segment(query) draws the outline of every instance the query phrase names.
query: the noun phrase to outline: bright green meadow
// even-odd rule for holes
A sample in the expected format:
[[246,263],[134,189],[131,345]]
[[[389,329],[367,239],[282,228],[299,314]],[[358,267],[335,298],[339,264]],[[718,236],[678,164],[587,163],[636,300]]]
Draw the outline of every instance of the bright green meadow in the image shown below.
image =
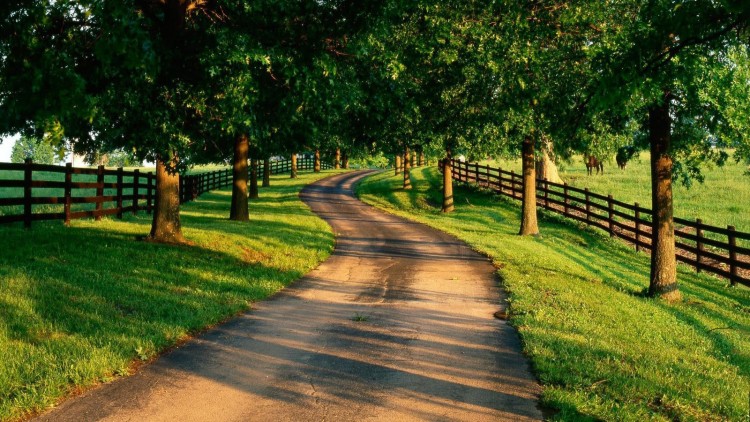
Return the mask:
[[[382,209],[440,229],[468,242],[473,248],[492,257],[507,291],[510,319],[520,334],[525,352],[543,386],[542,404],[557,410],[554,420],[663,421],[747,421],[749,416],[750,370],[750,288],[729,288],[726,281],[693,272],[690,268],[680,265],[678,277],[684,301],[672,304],[643,296],[648,285],[649,257],[607,236],[553,214],[540,213],[540,237],[521,237],[517,235],[520,225],[520,203],[473,187],[455,187],[456,212],[449,214],[440,213],[441,195],[439,174],[435,168],[420,168],[412,171],[414,190],[401,190],[402,178],[387,172],[372,176],[359,185],[358,193],[363,200]],[[626,172],[637,172],[633,165]]]
[[[750,232],[750,175],[746,174],[748,166],[730,159],[723,167],[707,166],[701,170],[705,178],[704,184],[694,181],[690,187],[685,187],[676,180],[674,186],[674,211],[676,216],[686,219],[701,218],[705,224],[722,227],[733,224],[739,231]],[[575,156],[569,163],[562,163],[559,169],[561,178],[570,185],[583,188],[605,195],[612,194],[615,199],[628,203],[638,202],[642,207],[651,208],[651,198],[649,152],[643,152],[631,160],[623,171],[618,168],[613,156],[604,161],[604,174],[588,176],[582,156]],[[521,172],[520,160],[495,160],[483,163],[509,171]]]
[[49,407],[68,394],[129,373],[137,361],[148,361],[166,349],[272,295],[316,266],[333,251],[334,238],[329,226],[313,214],[297,197],[303,185],[336,172],[326,171],[320,174],[301,173],[297,180],[282,175],[272,177],[272,188],[261,188],[261,198],[250,202],[251,222],[245,223],[228,221],[231,198],[230,188],[205,194],[196,201],[183,206],[181,214],[184,234],[195,246],[174,246],[148,243],[136,239],[150,232],[150,215],[126,215],[124,220],[76,220],[67,228],[59,221],[35,223],[30,231],[17,224],[0,226],[3,247],[0,253],[0,420],[16,419]]

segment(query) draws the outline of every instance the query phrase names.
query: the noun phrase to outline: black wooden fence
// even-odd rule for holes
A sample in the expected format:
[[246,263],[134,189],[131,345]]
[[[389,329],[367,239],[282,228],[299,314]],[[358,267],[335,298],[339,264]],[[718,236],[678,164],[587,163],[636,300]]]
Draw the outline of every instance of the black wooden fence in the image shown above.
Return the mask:
[[[93,218],[100,219],[104,216],[115,215],[120,218],[127,212],[136,213],[143,210],[151,214],[156,192],[156,177],[152,172],[125,171],[121,168],[115,169],[73,167],[71,163],[64,166],[35,164],[28,161],[22,164],[0,163],[0,212],[0,223],[23,222],[25,227],[30,227],[33,221],[52,220],[64,220],[67,225],[72,219]],[[180,176],[180,201],[184,203],[195,199],[203,193],[231,185],[233,180],[231,169]],[[270,162],[271,175],[291,172],[291,160]],[[300,158],[298,162],[298,170],[313,170],[313,159]],[[322,164],[322,168],[331,168],[329,164]]]
[[[629,204],[616,200],[610,195],[605,196],[588,190],[537,179],[537,200],[540,207],[606,231],[613,237],[617,237],[632,243],[637,251],[650,251],[652,242],[652,210],[641,206],[637,203]],[[692,266],[699,272],[704,271],[728,278],[732,285],[741,284],[750,287],[750,249],[744,246],[750,241],[750,233],[739,232],[732,225],[725,228],[705,224],[699,219],[693,221],[675,217],[676,259]],[[453,160],[453,179],[460,182],[476,184],[515,199],[522,200],[522,175],[483,165]]]

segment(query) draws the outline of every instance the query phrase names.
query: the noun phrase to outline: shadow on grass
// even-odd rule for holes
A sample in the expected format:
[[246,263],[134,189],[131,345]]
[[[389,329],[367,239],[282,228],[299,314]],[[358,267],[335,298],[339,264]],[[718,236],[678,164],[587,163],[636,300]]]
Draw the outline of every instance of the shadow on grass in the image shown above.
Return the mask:
[[[303,182],[291,186],[271,188],[267,199],[258,201],[257,212],[266,216],[245,224],[226,221],[231,194],[216,192],[205,195],[201,201],[184,205],[182,221],[186,236],[195,242],[195,247],[155,244],[135,240],[149,232],[151,217],[145,213],[137,216],[127,215],[124,221],[74,221],[72,227],[65,227],[59,222],[39,222],[26,231],[20,225],[0,226],[0,233],[7,246],[0,255],[0,348],[14,351],[14,355],[0,361],[0,419],[17,416],[29,409],[39,409],[50,405],[73,385],[86,386],[127,370],[133,358],[148,359],[167,347],[248,307],[251,302],[263,299],[300,277],[320,261],[332,247],[333,235],[296,199]],[[286,216],[273,216],[276,209]]]

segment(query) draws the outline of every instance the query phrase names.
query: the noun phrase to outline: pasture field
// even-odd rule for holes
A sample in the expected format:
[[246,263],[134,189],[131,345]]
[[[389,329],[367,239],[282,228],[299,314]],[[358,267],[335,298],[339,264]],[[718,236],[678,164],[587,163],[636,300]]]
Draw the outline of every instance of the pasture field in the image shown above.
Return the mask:
[[[733,224],[738,231],[750,232],[750,176],[745,174],[748,168],[746,164],[736,162],[731,159],[724,167],[713,166],[704,168],[702,172],[705,177],[705,183],[695,182],[688,188],[675,181],[674,188],[674,198],[675,216],[687,219],[701,218],[705,224],[722,227]],[[583,188],[605,195],[612,194],[615,199],[628,203],[638,202],[642,206],[651,208],[651,198],[649,152],[643,152],[631,160],[623,171],[618,168],[613,157],[604,161],[604,174],[588,176],[582,156],[578,155],[573,157],[570,163],[563,163],[559,168],[562,179],[570,185]],[[520,160],[494,160],[481,162],[510,171],[521,172],[521,164]]]
[[501,282],[508,293],[507,303],[510,320],[520,334],[525,352],[544,389],[542,398],[543,404],[558,410],[554,420],[663,421],[681,420],[720,421],[748,421],[750,388],[750,288],[730,288],[725,280],[694,273],[690,267],[678,265],[678,278],[684,301],[672,304],[643,296],[648,285],[649,257],[606,235],[552,214],[540,213],[540,237],[521,237],[517,235],[520,224],[520,203],[476,188],[457,185],[455,190],[456,212],[449,214],[441,213],[440,175],[434,167],[412,170],[413,190],[400,190],[402,179],[389,171],[371,177],[359,185],[358,194],[364,201],[382,209],[440,229],[468,242],[475,249],[490,256],[497,267]]
[[35,223],[30,231],[17,224],[0,226],[3,245],[0,251],[0,420],[21,418],[54,405],[62,397],[131,372],[142,362],[151,360],[166,349],[215,324],[251,307],[252,303],[272,295],[322,262],[333,250],[334,238],[328,225],[314,215],[298,198],[298,192],[305,185],[336,172],[326,171],[320,174],[300,173],[298,180],[282,175],[272,177],[272,187],[260,189],[261,198],[250,202],[251,222],[245,223],[228,221],[231,198],[231,188],[208,193],[182,207],[182,222],[185,236],[196,244],[192,246],[173,246],[147,243],[136,239],[149,233],[151,217],[143,211],[136,216],[126,214],[124,220],[74,220],[67,229],[60,221]]

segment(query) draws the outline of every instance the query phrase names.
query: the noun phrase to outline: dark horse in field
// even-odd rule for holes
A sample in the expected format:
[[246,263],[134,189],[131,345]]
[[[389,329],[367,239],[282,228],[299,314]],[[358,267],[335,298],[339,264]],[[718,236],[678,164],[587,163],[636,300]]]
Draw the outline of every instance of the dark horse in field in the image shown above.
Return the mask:
[[635,147],[631,145],[627,145],[629,146],[624,146],[619,148],[616,155],[616,161],[620,169],[624,169],[629,160],[635,155],[637,151]]
[[588,175],[592,175],[592,171],[595,167],[596,171],[596,174],[603,173],[603,162],[593,155],[586,155],[586,164]]

